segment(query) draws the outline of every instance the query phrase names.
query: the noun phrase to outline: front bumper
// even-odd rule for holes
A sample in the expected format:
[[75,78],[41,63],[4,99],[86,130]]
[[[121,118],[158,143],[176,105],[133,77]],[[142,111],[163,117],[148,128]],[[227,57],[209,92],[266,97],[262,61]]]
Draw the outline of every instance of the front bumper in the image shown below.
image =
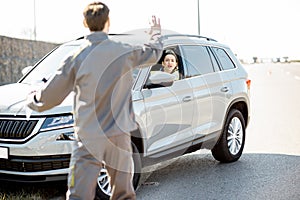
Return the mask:
[[64,133],[72,132],[74,128],[66,128],[37,133],[31,139],[24,143],[12,143],[0,142],[0,146],[8,149],[9,154],[7,159],[3,158],[0,158],[0,180],[23,182],[40,182],[55,181],[66,180],[69,172],[69,165],[71,156],[73,140],[58,140],[59,136]]

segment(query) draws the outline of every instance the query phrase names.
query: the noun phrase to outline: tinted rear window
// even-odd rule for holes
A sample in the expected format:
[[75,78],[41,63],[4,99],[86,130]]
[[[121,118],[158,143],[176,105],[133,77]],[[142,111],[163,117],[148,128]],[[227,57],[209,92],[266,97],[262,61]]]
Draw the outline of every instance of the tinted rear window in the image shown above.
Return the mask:
[[235,67],[235,66],[232,61],[228,55],[223,49],[214,47],[212,48],[215,53],[217,56],[220,62],[221,66],[224,70],[234,69]]

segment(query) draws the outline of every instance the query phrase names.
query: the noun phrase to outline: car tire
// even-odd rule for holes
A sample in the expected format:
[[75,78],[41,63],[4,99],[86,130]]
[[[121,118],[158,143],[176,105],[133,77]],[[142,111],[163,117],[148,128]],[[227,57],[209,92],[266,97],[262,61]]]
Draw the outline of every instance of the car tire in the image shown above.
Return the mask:
[[[106,169],[104,165],[100,172],[98,177],[97,182],[96,191],[95,200],[109,200],[111,195],[111,187],[109,181],[110,179]],[[133,157],[134,167],[134,173],[132,181],[133,186],[135,190],[136,190],[139,184],[140,179],[141,175],[141,161],[138,149],[134,143],[130,143],[132,144]]]
[[237,161],[240,157],[242,154],[245,142],[245,122],[244,118],[242,114],[239,110],[235,109],[231,109],[226,119],[226,121],[219,140],[212,150],[212,154],[215,159],[221,162],[227,163]]

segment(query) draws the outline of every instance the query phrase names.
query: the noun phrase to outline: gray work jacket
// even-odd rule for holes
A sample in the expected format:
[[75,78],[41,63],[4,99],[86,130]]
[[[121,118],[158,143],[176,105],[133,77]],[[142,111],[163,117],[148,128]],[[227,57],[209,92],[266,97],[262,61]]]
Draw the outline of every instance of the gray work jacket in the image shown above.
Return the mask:
[[79,52],[66,58],[52,79],[48,81],[42,89],[38,91],[35,96],[28,105],[32,109],[40,112],[51,108],[61,103],[70,92],[74,91],[74,107],[75,131],[80,139],[92,139],[99,135],[115,136],[119,134],[128,133],[136,128],[131,98],[131,92],[133,80],[131,69],[156,63],[160,57],[162,52],[162,45],[160,42],[145,46],[134,46],[110,40],[105,32],[95,32],[85,37],[86,42]]

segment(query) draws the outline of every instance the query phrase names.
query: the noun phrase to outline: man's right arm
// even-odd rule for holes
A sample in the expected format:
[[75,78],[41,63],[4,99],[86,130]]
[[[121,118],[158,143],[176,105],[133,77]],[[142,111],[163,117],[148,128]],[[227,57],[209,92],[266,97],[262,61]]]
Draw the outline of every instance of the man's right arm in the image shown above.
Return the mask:
[[48,82],[41,88],[39,90],[35,91],[28,95],[27,102],[27,106],[32,109],[37,111],[40,112],[51,109],[52,108],[60,104],[67,96],[73,89],[74,83],[74,71],[73,73],[74,68],[71,66],[73,65],[72,56],[70,56],[62,65],[56,72],[52,79],[48,80]]

